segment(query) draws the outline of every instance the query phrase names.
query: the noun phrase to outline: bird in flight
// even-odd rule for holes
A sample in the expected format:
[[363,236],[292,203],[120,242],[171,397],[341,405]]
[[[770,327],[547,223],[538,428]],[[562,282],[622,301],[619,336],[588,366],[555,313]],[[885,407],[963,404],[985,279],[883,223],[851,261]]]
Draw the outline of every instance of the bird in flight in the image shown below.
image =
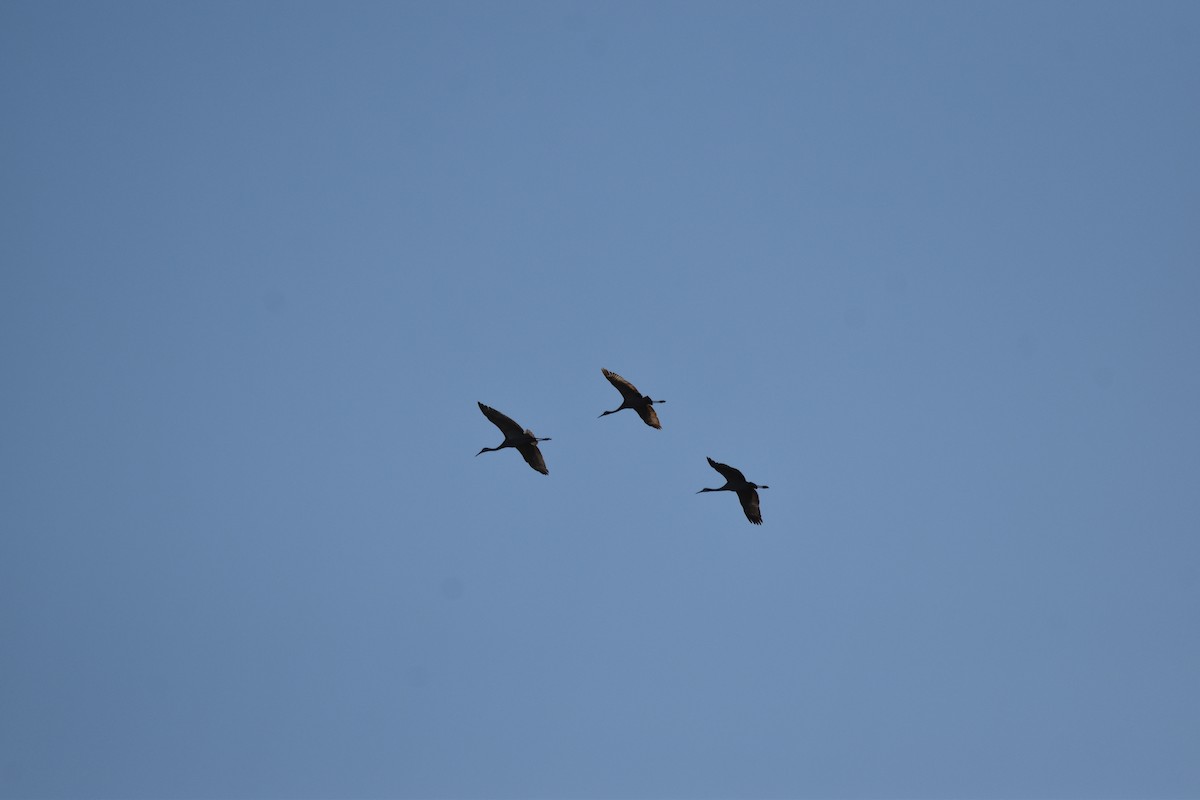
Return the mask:
[[656,429],[661,429],[661,425],[653,407],[654,403],[664,403],[664,400],[654,400],[643,394],[627,380],[621,376],[606,369],[602,369],[602,373],[608,380],[622,394],[623,402],[617,409],[603,412],[600,417],[629,408],[634,409],[646,424]]
[[736,493],[748,520],[752,523],[758,525],[762,525],[762,520],[757,489],[768,489],[767,485],[760,485],[747,481],[742,472],[737,469],[708,458],[708,463],[727,480],[725,485],[717,489],[707,488],[701,489],[697,493],[721,491],[732,491]]
[[498,427],[505,437],[501,445],[493,448],[483,447],[476,456],[486,452],[497,451],[507,447],[512,447],[518,450],[530,467],[547,476],[548,470],[537,442],[551,440],[547,438],[537,438],[531,430],[524,429],[512,419],[500,412],[479,402],[479,407],[485,417]]

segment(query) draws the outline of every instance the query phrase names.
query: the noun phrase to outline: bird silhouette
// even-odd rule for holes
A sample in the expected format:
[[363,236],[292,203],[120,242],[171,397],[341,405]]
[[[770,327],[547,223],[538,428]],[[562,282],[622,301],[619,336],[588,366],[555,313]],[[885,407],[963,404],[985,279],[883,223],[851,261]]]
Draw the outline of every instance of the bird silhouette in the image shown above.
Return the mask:
[[654,400],[643,394],[627,380],[618,374],[602,368],[602,373],[614,387],[618,389],[623,398],[623,402],[617,409],[603,412],[600,417],[615,413],[626,408],[634,409],[647,425],[656,429],[661,429],[661,424],[653,407],[654,403],[664,403],[664,400]]
[[491,407],[479,402],[479,407],[485,417],[498,427],[505,437],[501,445],[493,448],[484,447],[475,456],[509,447],[517,449],[531,468],[547,476],[548,470],[538,445],[539,441],[549,441],[549,438],[537,438],[529,429],[524,429],[512,419]]
[[760,485],[747,481],[741,471],[732,467],[715,461],[711,457],[707,458],[709,465],[727,479],[725,485],[719,488],[708,488],[700,489],[697,493],[721,491],[732,491],[736,493],[748,520],[752,523],[758,525],[762,525],[762,520],[757,489],[768,489],[767,485]]

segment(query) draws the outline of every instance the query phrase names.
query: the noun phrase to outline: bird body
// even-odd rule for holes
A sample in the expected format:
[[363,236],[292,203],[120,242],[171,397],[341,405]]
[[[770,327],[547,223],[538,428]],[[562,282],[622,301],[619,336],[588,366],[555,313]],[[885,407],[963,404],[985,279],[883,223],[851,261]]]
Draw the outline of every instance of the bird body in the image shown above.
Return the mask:
[[479,402],[479,407],[485,417],[498,427],[505,437],[501,445],[493,448],[482,448],[476,456],[486,452],[497,451],[507,447],[517,449],[531,468],[547,476],[548,469],[538,446],[539,441],[550,441],[549,437],[537,438],[530,429],[522,429],[520,425],[504,414]]
[[732,491],[736,493],[748,520],[752,523],[758,525],[762,525],[762,520],[757,489],[768,489],[767,485],[760,485],[747,481],[740,470],[715,461],[709,457],[707,462],[726,479],[725,485],[718,488],[705,488],[696,493],[723,491]]
[[641,418],[647,425],[656,429],[661,429],[661,424],[653,407],[654,403],[664,403],[664,400],[654,400],[643,394],[627,380],[614,372],[602,368],[602,373],[621,394],[623,399],[622,403],[617,409],[603,412],[600,417],[615,413],[627,408],[635,410]]

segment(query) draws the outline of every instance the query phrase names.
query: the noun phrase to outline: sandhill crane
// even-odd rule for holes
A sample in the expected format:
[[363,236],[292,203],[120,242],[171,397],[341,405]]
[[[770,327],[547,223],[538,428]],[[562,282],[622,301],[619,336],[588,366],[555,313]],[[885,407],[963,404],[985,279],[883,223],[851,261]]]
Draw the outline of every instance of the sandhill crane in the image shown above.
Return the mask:
[[736,492],[747,518],[752,524],[762,525],[762,518],[759,503],[759,498],[756,489],[768,489],[767,485],[758,485],[747,481],[741,471],[708,458],[708,463],[726,479],[725,485],[717,489],[707,488],[701,489],[698,493],[720,491],[731,491]]
[[547,438],[537,438],[529,429],[524,429],[512,419],[500,412],[479,402],[479,407],[485,417],[498,427],[505,437],[502,444],[494,448],[483,447],[476,456],[486,452],[497,451],[507,447],[512,447],[518,450],[530,467],[547,476],[548,470],[538,446],[538,442],[551,440]]
[[666,402],[662,400],[654,400],[647,396],[641,394],[630,382],[619,375],[606,369],[602,369],[603,374],[613,386],[617,388],[623,397],[623,402],[617,409],[603,412],[600,417],[629,408],[634,409],[646,424],[656,429],[662,429],[656,413],[653,408],[653,404]]

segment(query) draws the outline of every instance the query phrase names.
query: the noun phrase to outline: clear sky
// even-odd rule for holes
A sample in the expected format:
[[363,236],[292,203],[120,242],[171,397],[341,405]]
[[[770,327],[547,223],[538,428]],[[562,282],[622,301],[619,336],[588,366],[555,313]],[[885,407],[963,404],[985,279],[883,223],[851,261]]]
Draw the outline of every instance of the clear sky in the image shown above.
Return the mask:
[[[0,18],[0,798],[994,798],[1200,797],[1200,5],[1193,3],[589,3],[2,2]],[[492,405],[542,435],[550,476],[535,474],[512,450],[473,456],[502,439],[475,403]],[[707,455],[764,484],[762,528],[748,524],[732,494],[694,494],[722,484]],[[660,432],[622,411],[602,366],[662,399]]]

